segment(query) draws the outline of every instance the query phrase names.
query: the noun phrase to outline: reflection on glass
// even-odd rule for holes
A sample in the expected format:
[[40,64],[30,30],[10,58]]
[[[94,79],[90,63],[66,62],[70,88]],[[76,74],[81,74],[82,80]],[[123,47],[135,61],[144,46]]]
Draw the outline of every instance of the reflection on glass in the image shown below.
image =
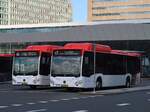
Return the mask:
[[16,57],[14,63],[14,75],[37,75],[38,73],[38,57]]
[[60,56],[55,56],[57,57],[53,57],[52,70],[52,76],[79,76],[80,74],[80,63],[81,65],[80,57],[78,56],[64,56],[66,57]]

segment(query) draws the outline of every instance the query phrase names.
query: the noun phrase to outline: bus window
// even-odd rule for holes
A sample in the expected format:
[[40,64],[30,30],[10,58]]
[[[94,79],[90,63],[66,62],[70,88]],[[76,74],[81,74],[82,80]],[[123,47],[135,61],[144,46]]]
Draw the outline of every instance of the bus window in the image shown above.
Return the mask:
[[131,57],[127,57],[127,67],[128,73],[135,74],[140,72],[140,59],[139,58]]
[[11,67],[12,63],[12,57],[0,57],[0,66],[1,70],[0,68],[0,73],[5,74],[10,74],[12,69],[12,65]]
[[110,63],[110,74],[121,75],[122,74],[126,74],[126,65],[125,67],[126,64],[124,60],[125,59],[124,56],[120,55],[114,55],[116,54],[112,55],[109,55],[108,61],[109,59]]
[[94,60],[93,60],[94,58],[94,54],[91,52],[85,52],[83,60],[83,69],[82,74],[83,76],[90,77],[94,72]]
[[37,75],[38,73],[38,57],[16,57],[14,63],[14,75]]
[[50,54],[46,53],[42,53],[40,63],[40,75],[46,75],[46,76],[50,74],[50,65],[51,59]]
[[1,67],[0,72],[1,77],[0,81],[11,80],[11,75],[10,75],[12,71],[12,57],[0,57],[0,69]]
[[52,76],[59,76],[64,77],[62,76],[73,77],[79,77],[80,75],[81,60],[80,56],[53,56],[53,60],[52,71]]
[[124,63],[124,59],[125,59],[123,56],[119,55],[108,54],[100,53],[96,53],[96,73],[103,73],[105,75],[116,75],[125,74],[126,70],[125,66],[126,68],[126,63]]

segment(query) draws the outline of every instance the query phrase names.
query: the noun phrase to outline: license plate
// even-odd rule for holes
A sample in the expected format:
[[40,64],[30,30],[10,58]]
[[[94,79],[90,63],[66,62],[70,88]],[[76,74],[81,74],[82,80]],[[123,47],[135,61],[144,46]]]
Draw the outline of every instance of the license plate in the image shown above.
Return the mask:
[[68,87],[68,85],[67,84],[63,84],[63,85],[60,86],[62,87]]
[[27,83],[25,82],[23,82],[22,85],[27,85]]

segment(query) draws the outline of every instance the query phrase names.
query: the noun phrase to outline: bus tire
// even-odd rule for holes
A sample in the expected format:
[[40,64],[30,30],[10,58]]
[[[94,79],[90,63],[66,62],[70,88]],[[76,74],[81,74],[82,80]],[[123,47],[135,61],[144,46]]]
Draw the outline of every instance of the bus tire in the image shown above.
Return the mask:
[[35,85],[30,85],[31,90],[32,89],[36,89],[38,87]]
[[102,82],[101,78],[98,78],[96,82],[96,89],[99,90],[102,88]]
[[127,77],[126,82],[126,86],[125,84],[126,88],[130,88],[131,86],[131,82],[129,77]]

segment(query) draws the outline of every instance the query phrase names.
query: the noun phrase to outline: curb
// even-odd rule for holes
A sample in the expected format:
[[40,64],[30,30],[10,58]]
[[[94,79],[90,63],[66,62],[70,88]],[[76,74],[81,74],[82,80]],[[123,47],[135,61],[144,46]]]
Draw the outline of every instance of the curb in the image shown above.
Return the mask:
[[13,81],[2,81],[4,82],[0,82],[0,84],[9,84]]
[[143,86],[145,87],[141,87],[127,88],[117,89],[105,90],[97,91],[94,93],[93,91],[91,92],[92,91],[88,92],[80,92],[80,94],[89,95],[106,95],[119,94],[127,93],[132,92],[146,90],[150,90],[150,86]]

